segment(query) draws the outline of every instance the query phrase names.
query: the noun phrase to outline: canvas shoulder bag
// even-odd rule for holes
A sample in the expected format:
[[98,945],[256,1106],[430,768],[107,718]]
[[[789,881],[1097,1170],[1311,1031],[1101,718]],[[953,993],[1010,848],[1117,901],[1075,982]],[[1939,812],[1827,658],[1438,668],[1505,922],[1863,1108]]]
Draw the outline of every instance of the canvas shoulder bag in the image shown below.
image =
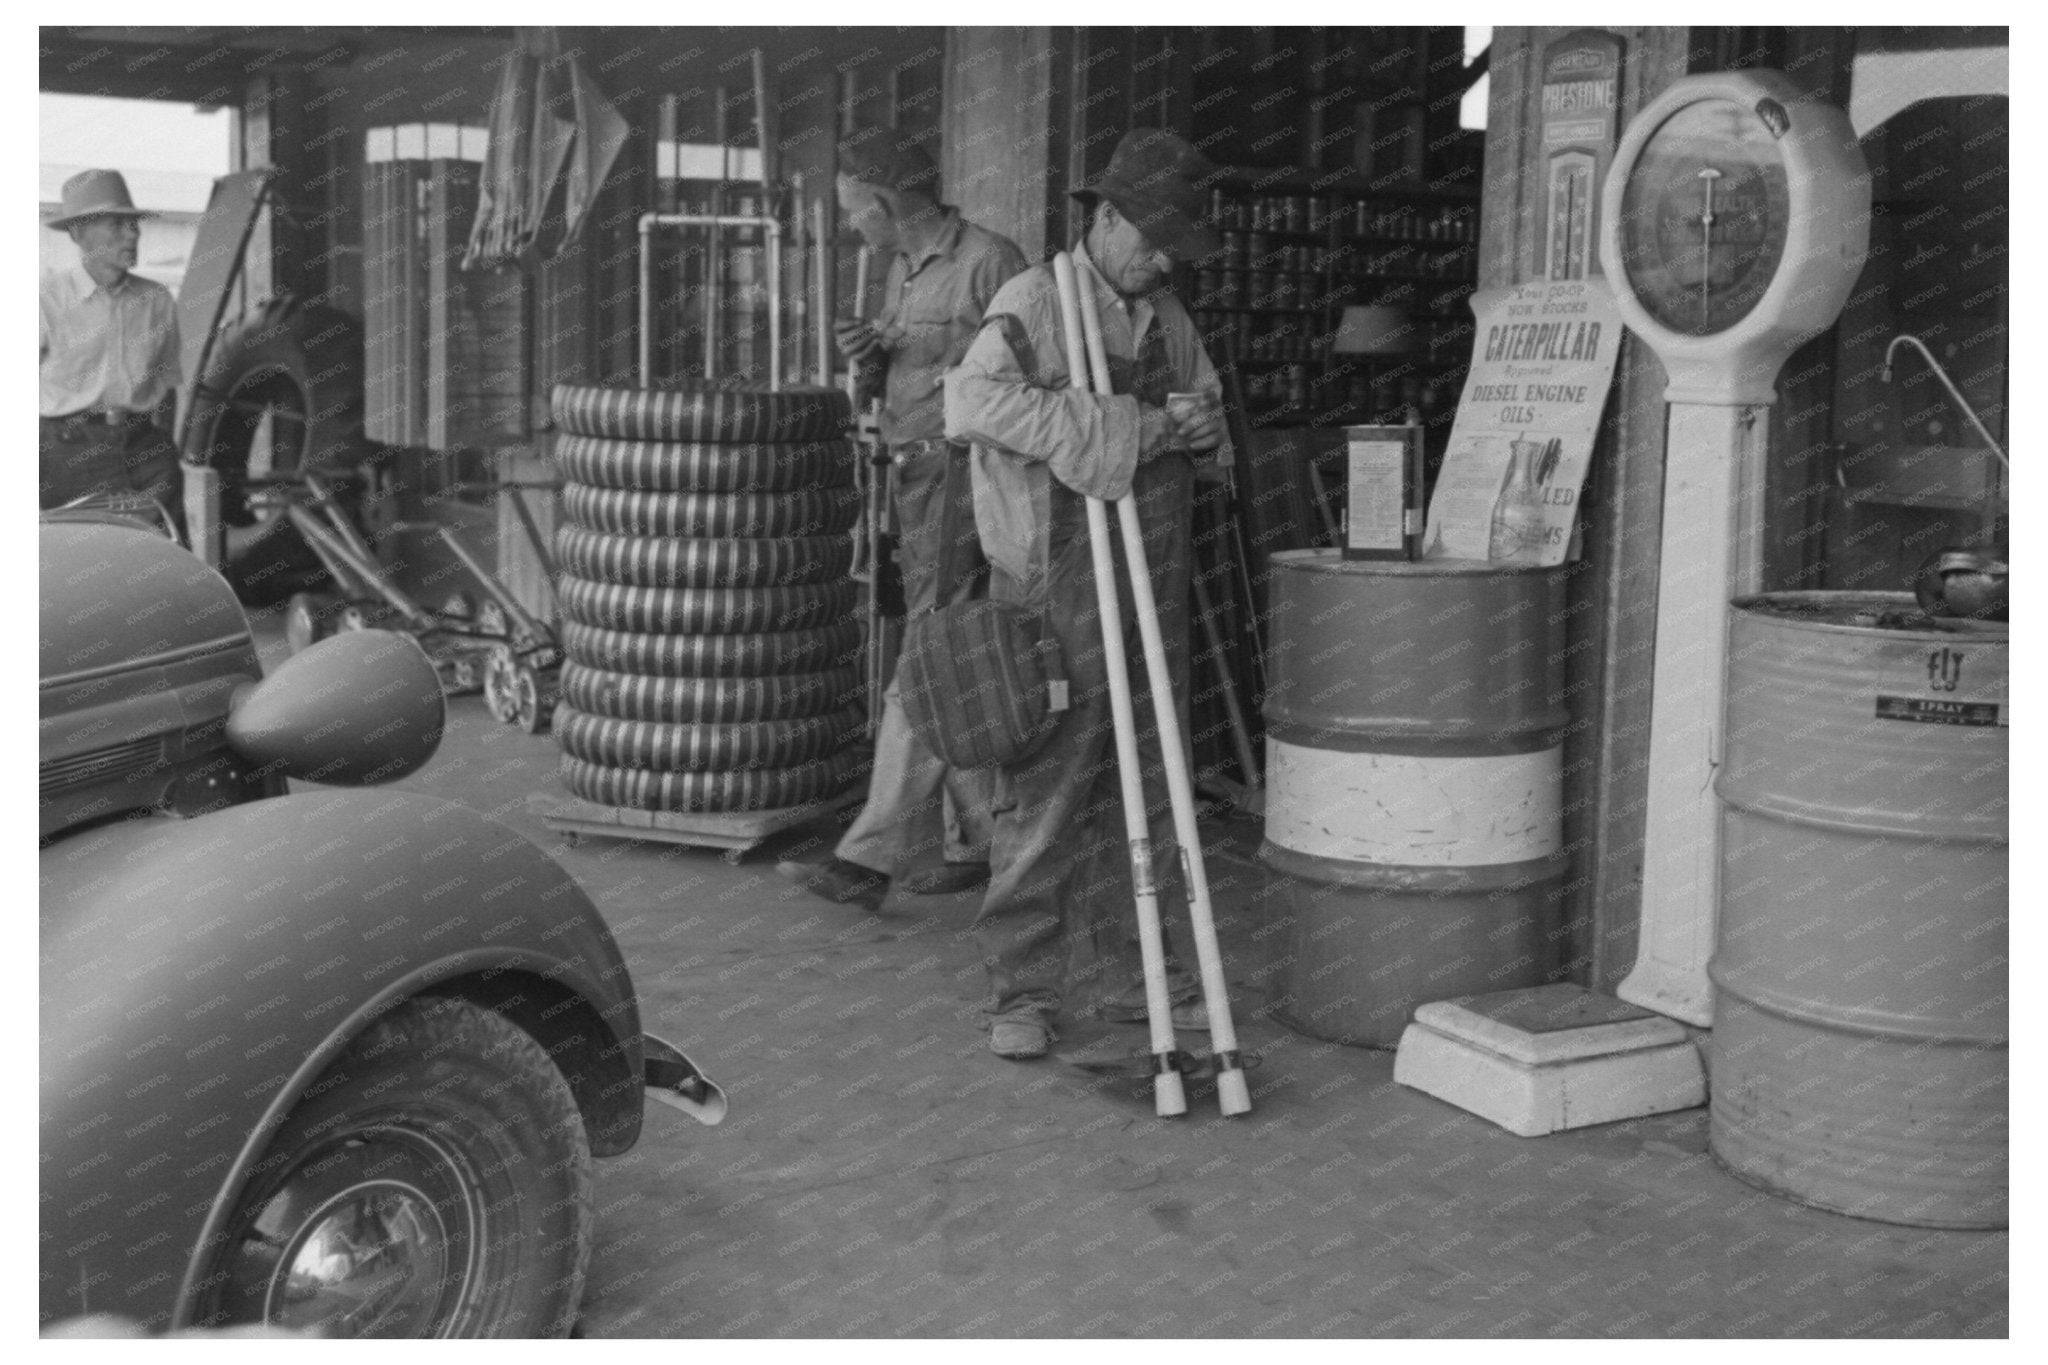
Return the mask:
[[968,474],[966,446],[948,445],[934,605],[908,617],[897,665],[897,687],[907,721],[922,741],[950,767],[969,769],[1014,764],[1027,758],[1045,742],[1068,704],[1067,679],[1058,642],[1042,612],[991,600],[986,593],[987,576],[965,567],[960,489]]

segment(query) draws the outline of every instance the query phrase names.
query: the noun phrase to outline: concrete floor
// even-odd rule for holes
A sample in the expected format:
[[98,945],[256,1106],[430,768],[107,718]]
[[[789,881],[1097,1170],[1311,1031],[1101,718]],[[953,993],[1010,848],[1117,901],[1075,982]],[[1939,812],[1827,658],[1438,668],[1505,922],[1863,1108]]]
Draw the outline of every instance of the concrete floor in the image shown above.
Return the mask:
[[969,931],[976,897],[898,898],[877,916],[807,898],[771,870],[790,836],[735,867],[715,852],[590,838],[573,848],[528,811],[529,792],[557,792],[554,743],[493,724],[476,698],[460,699],[441,756],[407,784],[492,812],[554,852],[607,915],[633,970],[647,1026],[682,1046],[730,1092],[733,1116],[715,1130],[653,1105],[639,1147],[598,1167],[599,1221],[583,1326],[589,1337],[1677,1337],[2002,1336],[2008,1331],[2006,1234],[1919,1231],[1802,1208],[1734,1180],[1707,1155],[1704,1109],[1526,1140],[1391,1081],[1391,1054],[1306,1040],[1263,1016],[1279,934],[1260,932],[1267,877],[1255,860],[1257,825],[1237,818],[1204,825],[1244,1044],[1261,1053],[1251,1116],[1224,1121],[1204,1086],[1184,1119],[1157,1120],[1147,1093],[1045,1061],[1021,1064],[992,1057],[976,1021],[985,981]]

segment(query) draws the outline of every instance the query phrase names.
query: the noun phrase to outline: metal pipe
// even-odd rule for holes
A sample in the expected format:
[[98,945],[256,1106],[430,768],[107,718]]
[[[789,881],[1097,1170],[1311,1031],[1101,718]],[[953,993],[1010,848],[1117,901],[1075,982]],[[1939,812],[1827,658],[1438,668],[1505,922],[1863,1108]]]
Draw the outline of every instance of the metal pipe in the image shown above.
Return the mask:
[[[723,270],[721,232],[714,221],[708,234],[705,270],[703,365],[704,378],[708,382],[716,382],[719,363],[719,346],[722,338]],[[729,174],[730,160],[727,145],[727,88],[720,86],[715,89],[714,140],[719,149],[719,179],[710,193],[711,218],[719,217],[725,205],[725,184]]]
[[774,218],[748,215],[647,212],[638,218],[640,246],[640,297],[639,302],[640,336],[639,367],[641,388],[651,387],[653,280],[651,249],[653,231],[659,227],[753,227],[767,229],[779,242],[780,224]]
[[317,549],[323,549],[346,565],[402,616],[410,627],[416,630],[428,630],[438,625],[436,619],[393,584],[373,564],[358,558],[352,548],[334,537],[311,513],[302,507],[292,506],[287,509],[289,517],[304,538]]
[[[1197,825],[1191,774],[1165,653],[1160,615],[1153,591],[1135,496],[1127,492],[1116,504],[1170,802],[1175,834],[1181,853],[1188,914],[1210,1026],[1211,1047],[1219,1070],[1216,1079],[1220,1111],[1227,1117],[1248,1112],[1252,1109],[1218,944],[1204,856]],[[1104,398],[1112,392],[1091,267],[1088,283],[1076,286],[1093,391]],[[1098,576],[1110,567],[1106,542],[1095,551]],[[1091,533],[1098,517],[1107,518],[1102,501],[1090,499]],[[1148,1008],[1156,1009],[1163,982],[1158,992],[1148,991]],[[1146,833],[1142,822],[1135,833]]]
[[1892,339],[1887,347],[1881,373],[1881,381],[1891,383],[1893,354],[1900,345],[1909,344],[1918,350],[1947,391],[1956,406],[1963,412],[1989,448],[2009,473],[2009,460],[2006,453],[1979,418],[1976,412],[1952,381],[1946,371],[1923,342],[1916,335],[1900,334]]
[[829,291],[827,262],[830,244],[826,234],[825,202],[820,197],[809,205],[812,222],[811,233],[811,248],[813,255],[813,307],[817,322],[815,358],[817,367],[817,382],[820,387],[830,387],[832,373],[831,338],[833,319],[833,303]]
[[771,215],[764,220],[768,305],[769,341],[769,389],[780,390],[782,369],[782,276],[783,234],[780,219]]
[[514,483],[504,485],[502,490],[510,499],[543,571],[552,587],[557,576],[557,570],[548,546],[540,530],[537,521],[523,495],[522,485]]
[[774,137],[773,116],[767,81],[764,51],[758,46],[752,50],[751,70],[755,111],[756,137],[759,160],[759,171],[764,213],[770,211],[775,185],[779,178],[779,147]]
[[644,389],[651,388],[652,349],[652,302],[653,298],[651,244],[653,230],[660,215],[651,212],[642,214],[638,221],[639,243],[639,298],[638,302],[639,334],[638,374],[639,386]]
[[[1101,499],[1087,498],[1085,508],[1112,716],[1113,737],[1143,974],[1156,1112],[1162,1117],[1186,1114],[1186,1102],[1171,1003],[1163,932],[1141,768],[1133,694],[1106,507]],[[1099,378],[1084,340],[1085,324],[1076,269],[1068,252],[1059,252],[1053,259],[1066,359],[1073,388],[1107,394],[1106,374]],[[1147,572],[1142,554],[1128,565],[1134,588]],[[1165,680],[1155,672],[1149,679],[1155,694]],[[1177,728],[1177,714],[1166,723]]]
[[808,273],[810,260],[809,215],[804,172],[792,173],[789,201],[791,208],[790,218],[792,226],[790,295],[795,333],[791,350],[792,374],[803,374],[810,333],[810,283]]

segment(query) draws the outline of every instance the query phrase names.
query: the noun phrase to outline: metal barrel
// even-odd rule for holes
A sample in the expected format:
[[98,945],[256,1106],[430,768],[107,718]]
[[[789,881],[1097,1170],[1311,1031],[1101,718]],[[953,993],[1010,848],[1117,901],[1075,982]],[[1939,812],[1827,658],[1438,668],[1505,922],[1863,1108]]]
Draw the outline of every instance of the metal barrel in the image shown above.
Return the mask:
[[1709,970],[1715,989],[1715,1023],[1708,1046],[1711,1151],[1737,1177],[1803,1203],[1890,1223],[1979,1229],[2007,1225],[2007,1068],[2007,641],[2005,627],[1940,629],[1905,593],[1796,592],[1739,599],[1732,604],[1724,753],[1715,788],[1724,803],[1719,932]]
[[1281,874],[1279,898],[1291,925],[1292,945],[1280,982],[1279,1014],[1301,1033],[1350,1045],[1393,1047],[1419,1003],[1540,983],[1548,976],[1565,858],[1561,846],[1565,569],[1499,567],[1472,561],[1347,561],[1326,550],[1272,555],[1264,863]]

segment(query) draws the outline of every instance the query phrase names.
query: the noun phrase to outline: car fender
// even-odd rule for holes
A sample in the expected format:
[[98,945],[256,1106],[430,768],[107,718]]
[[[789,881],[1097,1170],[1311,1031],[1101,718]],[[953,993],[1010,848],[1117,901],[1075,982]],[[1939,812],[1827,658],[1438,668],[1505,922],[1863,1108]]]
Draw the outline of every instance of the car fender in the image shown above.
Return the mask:
[[[450,801],[393,791],[316,791],[231,808],[191,820],[135,819],[91,829],[41,852],[41,1208],[43,1318],[108,1310],[158,1326],[180,1325],[189,1312],[201,1248],[227,1218],[247,1173],[301,1094],[379,1012],[423,991],[476,995],[541,1036],[573,1082],[596,1152],[624,1151],[637,1137],[641,1116],[642,1042],[632,983],[615,941],[586,894],[546,853],[509,828]],[[567,1016],[597,1023],[566,1041],[545,1036]]]

